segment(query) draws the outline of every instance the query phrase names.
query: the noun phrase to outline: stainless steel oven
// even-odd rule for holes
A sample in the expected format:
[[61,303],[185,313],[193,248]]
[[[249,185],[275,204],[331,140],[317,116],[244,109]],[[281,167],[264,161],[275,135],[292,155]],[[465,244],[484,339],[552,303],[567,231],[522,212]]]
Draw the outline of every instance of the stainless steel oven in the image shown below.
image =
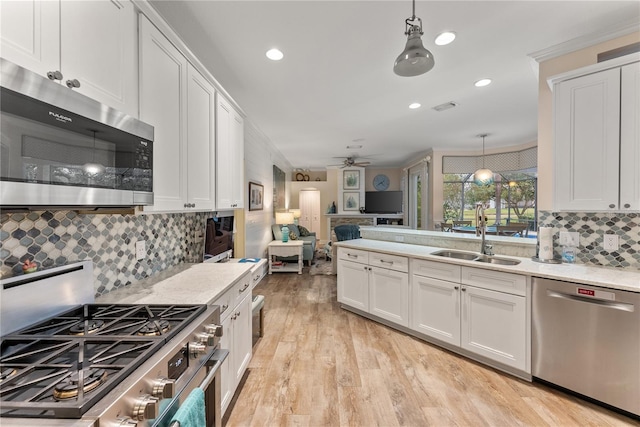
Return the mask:
[[167,427],[192,390],[198,387],[204,390],[207,427],[221,426],[220,368],[228,353],[218,347],[222,331],[219,307],[201,304],[187,305],[157,304],[93,304],[92,266],[90,262],[82,262],[0,281],[2,336],[0,342],[0,424],[4,427],[24,426],[109,427]]
[[0,203],[3,207],[92,206],[104,207],[146,205],[153,203],[153,127],[134,118],[95,101],[66,87],[0,58],[1,77],[0,148]]

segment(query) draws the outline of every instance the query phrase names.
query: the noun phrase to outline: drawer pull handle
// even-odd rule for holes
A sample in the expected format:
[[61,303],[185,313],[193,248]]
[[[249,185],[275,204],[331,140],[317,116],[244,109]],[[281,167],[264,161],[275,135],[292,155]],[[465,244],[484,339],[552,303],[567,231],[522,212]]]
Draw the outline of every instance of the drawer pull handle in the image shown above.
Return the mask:
[[225,312],[228,308],[228,305],[226,304],[222,306],[221,310],[221,314]]
[[381,263],[385,263],[391,265],[393,265],[394,261],[388,261],[381,259],[380,261]]
[[249,286],[248,282],[247,284],[243,285],[245,286],[239,290],[239,293],[241,293],[245,291]]
[[347,253],[347,256],[351,258],[356,258],[357,260],[358,256],[359,255],[354,255],[354,254]]

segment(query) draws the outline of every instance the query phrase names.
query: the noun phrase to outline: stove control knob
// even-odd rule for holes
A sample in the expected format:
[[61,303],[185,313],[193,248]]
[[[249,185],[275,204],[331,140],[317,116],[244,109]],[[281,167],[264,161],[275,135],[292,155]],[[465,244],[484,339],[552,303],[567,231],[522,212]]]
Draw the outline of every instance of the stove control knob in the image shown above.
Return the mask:
[[175,394],[175,381],[170,379],[164,378],[159,378],[154,381],[152,389],[152,395],[158,399],[173,398]]
[[206,346],[213,346],[215,343],[214,338],[215,338],[213,334],[208,333],[204,332],[206,333],[200,333],[196,335],[196,340],[200,343],[205,345]]
[[157,406],[158,399],[152,396],[148,395],[144,395],[137,398],[134,405],[133,418],[139,421],[150,419],[154,419],[158,417],[158,404]]
[[207,333],[215,335],[216,337],[220,337],[223,336],[223,329],[221,325],[213,324],[208,324],[210,325],[205,325],[205,330]]
[[198,342],[191,342],[189,345],[189,351],[192,356],[196,358],[206,353],[207,349],[206,350],[206,345]]

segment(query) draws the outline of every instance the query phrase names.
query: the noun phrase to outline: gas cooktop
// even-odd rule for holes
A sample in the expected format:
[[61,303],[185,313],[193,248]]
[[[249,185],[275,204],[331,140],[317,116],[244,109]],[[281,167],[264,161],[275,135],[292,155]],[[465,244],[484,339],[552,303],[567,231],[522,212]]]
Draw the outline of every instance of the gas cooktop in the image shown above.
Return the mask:
[[79,418],[94,404],[120,383],[129,374],[180,331],[206,310],[206,305],[131,305],[87,304],[70,310],[2,337],[0,345],[0,416],[21,417]]

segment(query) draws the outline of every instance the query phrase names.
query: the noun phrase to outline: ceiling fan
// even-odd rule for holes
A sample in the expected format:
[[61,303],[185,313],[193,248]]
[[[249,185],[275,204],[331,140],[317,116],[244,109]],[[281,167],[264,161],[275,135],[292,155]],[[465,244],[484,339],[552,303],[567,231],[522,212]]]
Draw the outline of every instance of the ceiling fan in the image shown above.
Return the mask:
[[[340,168],[353,167],[364,167],[370,164],[370,162],[368,161],[356,161],[356,157],[354,156],[349,156],[345,158],[344,159],[342,164],[332,165],[328,165],[331,166],[339,166]],[[336,158],[340,158],[342,157],[338,157]]]

